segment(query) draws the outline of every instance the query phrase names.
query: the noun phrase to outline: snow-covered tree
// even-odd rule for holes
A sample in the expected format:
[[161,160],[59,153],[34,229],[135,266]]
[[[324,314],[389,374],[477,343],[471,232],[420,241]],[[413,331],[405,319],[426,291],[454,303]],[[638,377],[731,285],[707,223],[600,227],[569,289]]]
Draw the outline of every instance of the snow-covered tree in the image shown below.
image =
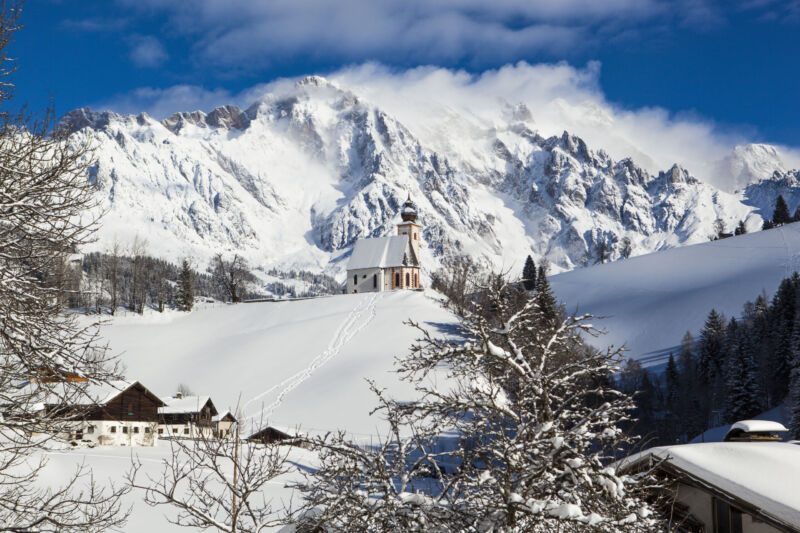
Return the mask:
[[[344,444],[343,438],[318,440],[322,455],[321,467],[298,486],[310,504],[304,527],[326,531],[479,531],[499,533],[569,531],[662,531],[665,527],[642,496],[643,486],[653,480],[645,473],[640,478],[618,474],[610,464],[630,438],[620,429],[634,407],[631,397],[610,387],[610,376],[619,369],[620,351],[597,351],[584,344],[581,336],[598,334],[588,317],[557,318],[548,328],[537,299],[517,300],[516,288],[497,278],[462,318],[463,340],[437,339],[417,323],[421,336],[409,355],[398,360],[398,373],[416,386],[420,398],[409,402],[393,401],[379,392],[381,412],[391,425],[391,437],[375,448]],[[448,386],[437,386],[433,374],[446,368]]]
[[[20,5],[5,1],[0,8],[0,185],[0,530],[25,532],[94,533],[123,524],[126,514],[120,505],[121,491],[101,490],[84,467],[61,477],[57,486],[47,486],[39,476],[46,464],[45,452],[56,437],[69,434],[82,413],[74,405],[86,403],[85,383],[104,383],[119,376],[105,350],[98,344],[96,328],[83,326],[76,317],[63,313],[63,277],[52,275],[63,266],[65,257],[89,239],[95,224],[90,210],[96,206],[93,185],[86,179],[86,169],[90,161],[86,149],[68,145],[61,133],[53,128],[51,110],[38,121],[7,107],[14,87],[9,77],[14,67],[5,50],[17,27]],[[65,380],[64,376],[77,376],[87,381]]]

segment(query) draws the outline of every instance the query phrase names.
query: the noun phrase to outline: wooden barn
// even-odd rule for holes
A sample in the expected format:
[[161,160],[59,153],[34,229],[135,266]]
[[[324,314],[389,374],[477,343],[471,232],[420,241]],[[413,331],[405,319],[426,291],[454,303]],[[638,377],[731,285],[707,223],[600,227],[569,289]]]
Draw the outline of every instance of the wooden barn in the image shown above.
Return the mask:
[[249,436],[246,440],[250,442],[266,444],[279,443],[297,445],[302,446],[305,441],[301,432],[295,429],[280,427],[272,425],[265,427]]

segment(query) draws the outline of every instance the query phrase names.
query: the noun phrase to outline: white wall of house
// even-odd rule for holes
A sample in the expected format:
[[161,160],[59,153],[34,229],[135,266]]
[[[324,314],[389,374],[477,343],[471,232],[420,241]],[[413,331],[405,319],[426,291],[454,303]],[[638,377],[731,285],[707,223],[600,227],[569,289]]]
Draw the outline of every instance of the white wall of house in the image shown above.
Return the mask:
[[[676,500],[688,507],[690,514],[698,520],[703,523],[707,532],[712,533],[717,531],[714,527],[714,496],[709,492],[700,488],[680,483],[678,486]],[[752,515],[742,512],[742,533],[780,533],[783,531],[776,528],[771,525],[754,518]]]
[[157,442],[158,438],[156,430],[157,424],[152,422],[93,420],[76,422],[68,438],[69,440],[84,443],[88,445],[113,446],[154,446]]
[[214,426],[198,426],[192,422],[188,424],[159,424],[157,428],[157,435],[161,438],[193,438],[201,436],[209,437],[213,437]]

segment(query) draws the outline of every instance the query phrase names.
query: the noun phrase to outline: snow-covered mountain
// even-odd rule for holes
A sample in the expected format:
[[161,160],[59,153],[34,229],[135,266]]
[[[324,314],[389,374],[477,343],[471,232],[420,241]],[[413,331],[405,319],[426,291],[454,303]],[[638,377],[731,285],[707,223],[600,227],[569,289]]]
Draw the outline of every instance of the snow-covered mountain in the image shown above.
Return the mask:
[[629,159],[614,161],[602,150],[592,150],[580,138],[567,134],[545,138],[536,133],[531,110],[523,105],[506,106],[503,119],[490,124],[474,120],[452,120],[460,126],[435,143],[429,129],[421,137],[355,93],[319,77],[309,77],[286,89],[265,96],[244,111],[230,105],[206,112],[179,113],[161,122],[146,115],[126,116],[83,109],[68,113],[62,120],[75,142],[93,145],[96,159],[89,176],[101,192],[107,212],[95,248],[105,249],[116,239],[125,247],[136,235],[147,238],[151,254],[174,259],[191,255],[201,265],[217,252],[244,254],[257,267],[324,269],[336,275],[343,271],[347,253],[358,238],[392,233],[400,203],[410,194],[418,205],[427,247],[423,256],[427,265],[448,254],[471,253],[503,269],[519,269],[526,254],[548,259],[557,270],[567,270],[592,260],[599,242],[610,247],[612,259],[620,256],[622,239],[631,239],[633,255],[708,240],[719,218],[730,231],[740,219],[753,229],[761,226],[760,216],[738,196],[704,184],[678,165],[653,176]]

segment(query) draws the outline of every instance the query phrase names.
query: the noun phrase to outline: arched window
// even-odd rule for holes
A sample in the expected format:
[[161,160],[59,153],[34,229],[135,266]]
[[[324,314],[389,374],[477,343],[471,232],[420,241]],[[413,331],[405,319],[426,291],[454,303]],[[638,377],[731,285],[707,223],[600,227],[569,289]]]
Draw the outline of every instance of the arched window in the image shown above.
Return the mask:
[[396,273],[395,276],[395,287],[399,287],[401,284],[401,277],[399,273]]
[[353,282],[354,286],[357,286],[358,280],[357,273],[355,276],[354,274]]
[[408,273],[406,273],[406,287],[410,287],[410,274]]
[[377,289],[378,285],[378,281],[377,274],[374,274],[373,277],[373,288],[376,289]]
[[414,278],[415,283],[414,284],[415,288],[419,288],[419,274],[417,273],[415,273]]

